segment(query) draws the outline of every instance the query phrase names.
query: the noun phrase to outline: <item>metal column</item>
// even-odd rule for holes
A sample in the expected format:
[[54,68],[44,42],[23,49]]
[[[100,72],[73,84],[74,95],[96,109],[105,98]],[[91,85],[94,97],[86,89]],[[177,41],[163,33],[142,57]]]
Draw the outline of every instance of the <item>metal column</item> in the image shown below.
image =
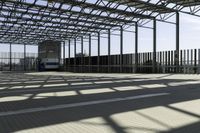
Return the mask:
[[123,28],[121,25],[120,30],[120,71],[122,74],[123,70]]
[[74,72],[76,72],[76,38],[74,38]]
[[97,65],[98,66],[97,71],[100,72],[100,33],[98,31],[98,52]]
[[135,73],[137,73],[138,65],[138,25],[139,24],[135,23]]
[[156,27],[156,20],[154,17],[153,24],[153,59],[152,64],[153,70],[152,68],[153,71],[151,72],[156,73],[156,44],[157,46],[156,42],[157,44],[156,38],[157,40],[156,35],[157,37],[156,32],[157,28]]
[[66,59],[65,54],[65,41],[63,41],[63,68],[65,72],[66,68],[66,62],[65,57]]
[[10,56],[10,65],[9,63],[10,67],[10,71],[12,71],[12,44],[10,42],[10,52],[9,50]]
[[81,72],[84,72],[83,69],[84,66],[83,65],[84,54],[83,49],[83,37],[81,37]]
[[108,71],[110,74],[111,70],[111,37],[110,28],[108,31]]
[[89,59],[88,63],[89,67],[89,72],[91,72],[91,64],[92,66],[91,61],[91,35],[89,35],[89,56],[88,59],[89,57],[88,61]]
[[177,74],[179,71],[179,53],[180,47],[179,49],[180,40],[180,36],[179,35],[180,31],[179,27],[180,29],[180,23],[179,19],[180,21],[179,12],[177,12],[176,15],[176,49],[175,58],[176,72]]
[[71,52],[70,54],[71,50],[70,47],[71,41],[69,39],[68,44],[68,71],[70,71],[70,64]]
[[24,44],[24,71],[26,71],[26,44]]

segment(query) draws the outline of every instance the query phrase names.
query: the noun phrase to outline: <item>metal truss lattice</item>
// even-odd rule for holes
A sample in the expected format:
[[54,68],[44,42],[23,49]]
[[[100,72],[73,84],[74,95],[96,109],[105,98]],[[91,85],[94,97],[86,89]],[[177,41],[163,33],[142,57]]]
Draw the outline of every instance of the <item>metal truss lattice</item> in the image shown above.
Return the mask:
[[62,41],[83,36],[96,35],[100,32],[104,31],[109,30],[116,27],[121,27],[125,28],[136,23],[140,26],[145,26],[146,23],[154,19],[165,22],[174,14],[177,12],[182,12],[198,16],[200,2],[196,0],[192,0],[188,1],[184,0],[50,0],[53,2],[49,2],[45,0],[2,0],[0,3],[0,43],[30,44],[37,44],[44,40],[52,40]]

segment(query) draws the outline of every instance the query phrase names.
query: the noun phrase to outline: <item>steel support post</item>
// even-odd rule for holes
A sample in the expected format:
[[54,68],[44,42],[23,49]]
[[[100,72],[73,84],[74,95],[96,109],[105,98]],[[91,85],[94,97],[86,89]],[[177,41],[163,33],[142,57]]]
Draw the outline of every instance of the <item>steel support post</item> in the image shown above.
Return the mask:
[[65,57],[66,59],[65,54],[65,41],[63,41],[63,68],[65,72],[66,68],[66,64]]
[[[3,59],[0,59],[0,69],[1,67],[0,71],[3,71]],[[1,45],[1,44],[0,43],[0,45]]]
[[110,74],[111,70],[111,32],[109,28],[108,33],[108,71]]
[[124,72],[123,71],[123,28],[121,25],[120,30],[120,73]]
[[83,72],[83,61],[84,57],[83,46],[83,40],[84,42],[83,37],[81,37],[81,72]]
[[179,49],[180,41],[180,28],[179,30],[180,26],[180,19],[179,12],[177,12],[176,15],[176,47],[175,58],[176,72],[177,74],[179,71],[179,53],[180,47]]
[[156,33],[157,27],[156,23],[156,19],[154,17],[153,24],[153,59],[152,64],[153,70],[152,68],[153,71],[151,72],[156,73],[156,44],[157,46],[156,42],[157,43],[156,39],[157,39],[156,35],[157,37]]
[[10,65],[9,63],[10,67],[10,71],[12,71],[12,44],[10,42],[10,50],[9,52],[10,56],[10,60],[9,58],[10,61]]
[[100,33],[98,31],[98,49],[97,47],[98,51],[97,64],[97,68],[98,66],[97,71],[100,72]]
[[135,23],[135,73],[137,73],[138,65],[138,25],[139,24]]
[[89,57],[88,61],[89,59],[88,63],[89,67],[89,72],[91,72],[91,64],[92,66],[91,61],[91,35],[89,35],[89,56],[88,59]]
[[26,71],[26,44],[24,44],[24,71]]
[[71,41],[69,39],[68,44],[68,71],[70,71],[70,63],[71,55],[71,51],[70,44],[71,46]]
[[76,38],[74,38],[74,72],[76,72]]

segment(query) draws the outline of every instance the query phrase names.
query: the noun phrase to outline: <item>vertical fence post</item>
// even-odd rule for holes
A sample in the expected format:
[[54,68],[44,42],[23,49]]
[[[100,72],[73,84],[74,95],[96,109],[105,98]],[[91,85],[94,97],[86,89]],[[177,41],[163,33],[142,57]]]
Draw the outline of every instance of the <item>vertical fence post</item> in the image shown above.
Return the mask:
[[26,71],[26,44],[24,44],[24,71]]
[[200,72],[200,49],[198,49],[198,75]]
[[177,12],[176,15],[176,46],[175,59],[176,71],[174,72],[178,73],[179,71],[179,47],[180,43],[179,45],[180,41],[180,34],[179,36],[180,32],[180,28],[179,30],[180,26],[180,22],[178,21],[180,21],[179,12]]
[[142,68],[145,73],[145,68],[144,64],[145,60],[145,53],[142,53],[142,66],[143,64]]
[[65,41],[63,41],[63,66],[64,72],[66,70],[66,66],[65,57]]
[[166,69],[165,64],[165,52],[163,50],[162,55],[163,53],[162,58],[162,65],[163,73],[167,72],[166,71],[165,67]]
[[138,65],[138,24],[136,21],[135,26],[135,73],[137,73]]
[[12,71],[12,44],[10,42],[10,50],[9,53],[10,57],[9,61],[10,59],[10,65],[9,63],[10,67],[10,71]]
[[181,50],[180,53],[180,61],[179,72],[181,72],[182,74],[183,70],[183,50]]
[[189,50],[187,50],[187,72],[188,74],[190,70],[189,66],[190,62],[189,55]]
[[71,53],[70,54],[71,50],[70,45],[71,45],[71,41],[69,39],[68,44],[68,71],[70,71],[70,65]]
[[84,72],[83,66],[84,68],[83,63],[84,56],[83,45],[83,40],[84,42],[83,37],[82,35],[81,40],[81,72]]
[[174,51],[172,49],[171,54],[171,71],[173,74],[176,70],[176,68],[174,66]]
[[194,66],[193,61],[193,50],[191,48],[190,52],[191,51],[190,55],[191,53],[190,57],[191,55],[191,61],[190,64],[191,62],[190,67],[190,73],[194,72],[193,71],[193,66],[194,68],[193,64]]
[[[148,61],[148,53],[146,51],[145,56],[145,63],[149,62]],[[149,71],[148,70],[148,66],[145,67],[145,72]]]
[[165,72],[168,73],[168,51],[165,51]]
[[89,66],[89,72],[91,72],[91,64],[92,66],[91,61],[91,35],[89,35],[89,58],[88,56],[89,60],[88,64]]
[[197,71],[197,50],[195,48],[194,53],[194,72],[196,75]]
[[108,29],[108,71],[110,74],[111,70],[111,40],[110,29]]
[[183,61],[183,65],[184,75],[186,72],[186,50],[184,50],[184,56]]
[[98,51],[97,64],[97,72],[100,72],[100,32],[98,32],[98,46],[97,50],[98,48],[97,52]]
[[156,24],[156,20],[154,17],[153,26],[153,61],[152,66],[153,64],[152,68],[153,66],[153,73],[157,72],[156,71],[156,29],[157,31]]
[[160,52],[160,66],[159,64],[160,71],[158,72],[162,73],[162,52]]
[[74,38],[74,72],[76,72],[76,38]]
[[123,71],[123,28],[121,25],[120,30],[120,73],[124,72]]

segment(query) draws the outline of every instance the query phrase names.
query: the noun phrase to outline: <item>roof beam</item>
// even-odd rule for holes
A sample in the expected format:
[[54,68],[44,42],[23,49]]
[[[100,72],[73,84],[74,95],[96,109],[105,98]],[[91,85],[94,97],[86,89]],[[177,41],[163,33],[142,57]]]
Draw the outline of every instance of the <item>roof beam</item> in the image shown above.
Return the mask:
[[[25,14],[34,16],[47,17],[53,17],[55,19],[63,19],[61,20],[67,19],[68,21],[77,22],[86,23],[90,24],[101,25],[111,27],[121,26],[120,25],[108,23],[102,22],[98,22],[89,20],[77,19],[69,17],[65,15],[65,17],[63,16],[48,14],[40,14],[36,12],[31,12],[23,10],[18,10],[14,12],[22,14],[26,15]],[[1,11],[7,11],[7,12],[11,11],[11,10],[7,8],[3,8],[2,6]],[[35,7],[40,8],[40,6],[36,6],[35,4]],[[7,5],[6,5],[8,7],[12,7]]]
[[133,7],[137,9],[140,9],[144,11],[149,11],[161,14],[163,13],[167,13],[176,12],[175,10],[161,5],[154,4],[152,3],[139,0],[108,0],[106,1],[112,2],[116,2],[123,5],[127,5],[131,7]]
[[[59,12],[60,13],[68,13],[72,15],[77,15],[86,17],[90,19],[91,21],[91,19],[104,20],[104,22],[111,22],[115,21],[113,22],[118,22],[126,24],[129,23],[133,23],[133,21],[132,20],[128,20],[117,18],[110,17],[106,16],[104,16],[93,14],[81,12],[68,9],[55,8],[47,6],[32,4],[24,2],[20,2],[25,6],[30,7],[37,9],[46,9],[46,11],[49,11],[57,13]],[[9,1],[9,3],[18,4],[18,2],[10,0],[5,1],[8,3]]]
[[[46,20],[38,19],[27,18],[23,16],[21,17],[17,16],[3,15],[4,16],[0,15],[0,17],[4,17],[12,19],[14,19],[14,18],[18,20],[22,20],[28,22],[26,21],[31,21],[35,23],[39,23],[41,22],[46,23],[59,24],[67,26],[81,27],[91,29],[96,29],[105,30],[109,28],[104,28],[96,26],[92,26],[77,24],[69,23],[59,22]],[[2,21],[5,23],[9,23],[9,21]],[[15,21],[16,24],[18,21]],[[3,11],[5,11],[4,9]]]
[[113,8],[108,7],[99,5],[86,2],[81,1],[67,0],[56,0],[66,4],[76,6],[81,7],[85,9],[86,8],[88,8],[101,11],[104,12],[108,12],[112,14],[116,14],[126,17],[133,17],[143,19],[153,19],[153,17],[148,15],[139,14],[134,12],[131,12],[119,9]]

